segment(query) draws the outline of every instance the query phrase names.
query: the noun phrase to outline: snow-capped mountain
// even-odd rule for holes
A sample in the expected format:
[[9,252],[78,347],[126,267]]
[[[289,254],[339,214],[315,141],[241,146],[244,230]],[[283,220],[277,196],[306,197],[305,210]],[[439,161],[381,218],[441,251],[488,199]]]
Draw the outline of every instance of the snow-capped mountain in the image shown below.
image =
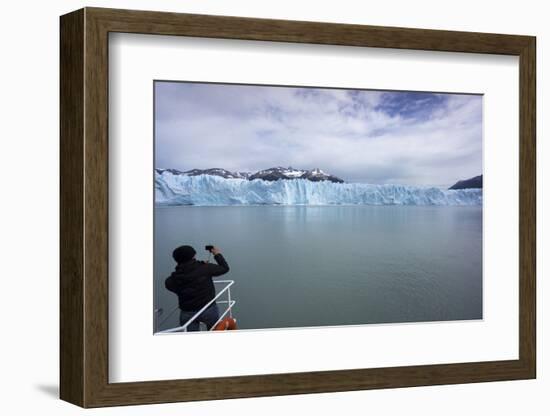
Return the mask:
[[232,172],[225,169],[219,168],[212,168],[208,169],[194,169],[187,171],[181,173],[181,174],[189,176],[210,175],[214,176],[218,176],[227,179],[247,179],[250,174],[247,172]]
[[165,172],[172,173],[170,174],[176,175],[180,175],[185,173],[176,169],[161,169],[157,168],[156,170],[155,168],[155,172],[159,174],[163,174]]
[[336,183],[343,183],[343,180],[335,176],[325,173],[321,169],[305,170],[301,170],[290,167],[286,168],[280,167],[274,167],[269,169],[263,170],[250,175],[248,179],[250,180],[259,179],[266,181],[275,181],[281,179],[305,179],[316,182],[321,181],[328,181]]
[[162,169],[158,168],[154,170],[159,174],[166,172],[176,175],[192,176],[207,175],[218,176],[227,179],[247,179],[252,173],[246,172],[232,172],[225,169],[220,168],[200,169],[194,169],[187,171],[180,171],[176,169]]
[[338,183],[343,183],[345,182],[341,179],[335,176],[326,173],[320,169],[312,169],[314,170],[306,171],[302,177],[304,179],[310,180],[315,182],[329,180],[327,181]]
[[217,175],[203,174],[195,175],[175,174],[164,171],[160,174],[157,170],[155,174],[155,200],[158,205],[328,205],[482,205],[482,189],[445,190],[433,187],[429,188],[395,185],[375,185],[359,183],[335,183],[328,180],[314,181],[302,178],[294,180],[272,180],[226,179]]
[[343,180],[333,175],[328,174],[320,169],[305,170],[295,169],[291,167],[286,168],[280,167],[275,167],[255,172],[232,172],[221,168],[199,169],[194,169],[184,172],[174,169],[155,169],[157,173],[162,175],[165,171],[175,175],[194,176],[205,175],[218,176],[227,179],[246,179],[251,180],[260,179],[266,181],[275,181],[281,179],[287,180],[294,179],[305,179],[316,182],[321,181],[328,181],[336,183],[343,183]]

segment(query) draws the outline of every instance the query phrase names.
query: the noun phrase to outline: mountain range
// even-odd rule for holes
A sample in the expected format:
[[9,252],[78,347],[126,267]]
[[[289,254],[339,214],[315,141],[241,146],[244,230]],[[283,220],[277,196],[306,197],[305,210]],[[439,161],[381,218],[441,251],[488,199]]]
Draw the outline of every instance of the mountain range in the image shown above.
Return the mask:
[[[320,169],[316,168],[311,170],[297,169],[290,167],[274,167],[267,169],[254,172],[238,171],[234,172],[221,168],[197,169],[193,169],[186,171],[182,171],[175,169],[166,169],[156,168],[155,171],[160,175],[166,172],[179,176],[187,176],[191,177],[204,175],[215,176],[227,179],[245,179],[251,181],[257,179],[271,182],[279,180],[289,180],[302,179],[314,182],[319,182],[328,181],[334,183],[344,183],[345,181],[335,175],[329,174]],[[483,189],[483,177],[480,175],[467,179],[458,181],[447,189],[451,190],[470,189]]]
[[295,169],[291,167],[274,167],[267,169],[254,172],[233,172],[222,168],[194,169],[186,171],[181,171],[174,169],[155,169],[157,173],[161,175],[166,171],[174,175],[191,176],[208,175],[221,177],[227,179],[246,179],[251,181],[257,179],[268,181],[303,179],[314,182],[328,181],[335,183],[345,183],[342,179],[333,175],[329,174],[318,168],[309,170]]

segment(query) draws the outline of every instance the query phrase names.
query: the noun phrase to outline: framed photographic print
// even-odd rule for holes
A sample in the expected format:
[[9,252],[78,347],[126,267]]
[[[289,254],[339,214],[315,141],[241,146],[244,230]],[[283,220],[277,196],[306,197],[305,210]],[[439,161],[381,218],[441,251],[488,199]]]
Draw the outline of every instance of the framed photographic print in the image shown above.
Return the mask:
[[61,16],[61,399],[86,407],[94,407],[535,378],[536,372],[535,295],[535,37],[523,36],[90,8]]

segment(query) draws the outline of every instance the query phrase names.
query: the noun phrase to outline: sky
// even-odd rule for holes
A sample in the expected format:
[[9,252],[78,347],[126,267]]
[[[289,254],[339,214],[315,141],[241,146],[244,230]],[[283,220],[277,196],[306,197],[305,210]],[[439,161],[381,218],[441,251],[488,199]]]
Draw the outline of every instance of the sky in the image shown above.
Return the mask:
[[182,170],[216,168],[224,168],[231,171],[256,171],[278,166],[306,169],[319,168],[348,182],[426,186],[447,186],[482,173],[482,95],[474,95],[422,92],[389,91],[196,83],[156,81],[155,89],[155,167]]

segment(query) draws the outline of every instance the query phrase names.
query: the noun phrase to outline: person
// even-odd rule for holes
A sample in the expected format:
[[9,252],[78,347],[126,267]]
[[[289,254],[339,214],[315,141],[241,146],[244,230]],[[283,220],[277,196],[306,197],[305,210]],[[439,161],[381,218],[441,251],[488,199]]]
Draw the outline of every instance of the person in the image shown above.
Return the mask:
[[[165,281],[165,288],[177,295],[180,312],[180,326],[182,326],[214,298],[216,294],[212,278],[226,274],[229,270],[229,266],[218,248],[213,246],[210,250],[217,264],[195,260],[196,252],[194,248],[188,245],[183,245],[173,250],[173,258],[177,264],[174,271]],[[187,331],[200,331],[200,321],[205,324],[209,331],[218,320],[220,315],[216,302],[214,302],[192,322],[187,327]]]

